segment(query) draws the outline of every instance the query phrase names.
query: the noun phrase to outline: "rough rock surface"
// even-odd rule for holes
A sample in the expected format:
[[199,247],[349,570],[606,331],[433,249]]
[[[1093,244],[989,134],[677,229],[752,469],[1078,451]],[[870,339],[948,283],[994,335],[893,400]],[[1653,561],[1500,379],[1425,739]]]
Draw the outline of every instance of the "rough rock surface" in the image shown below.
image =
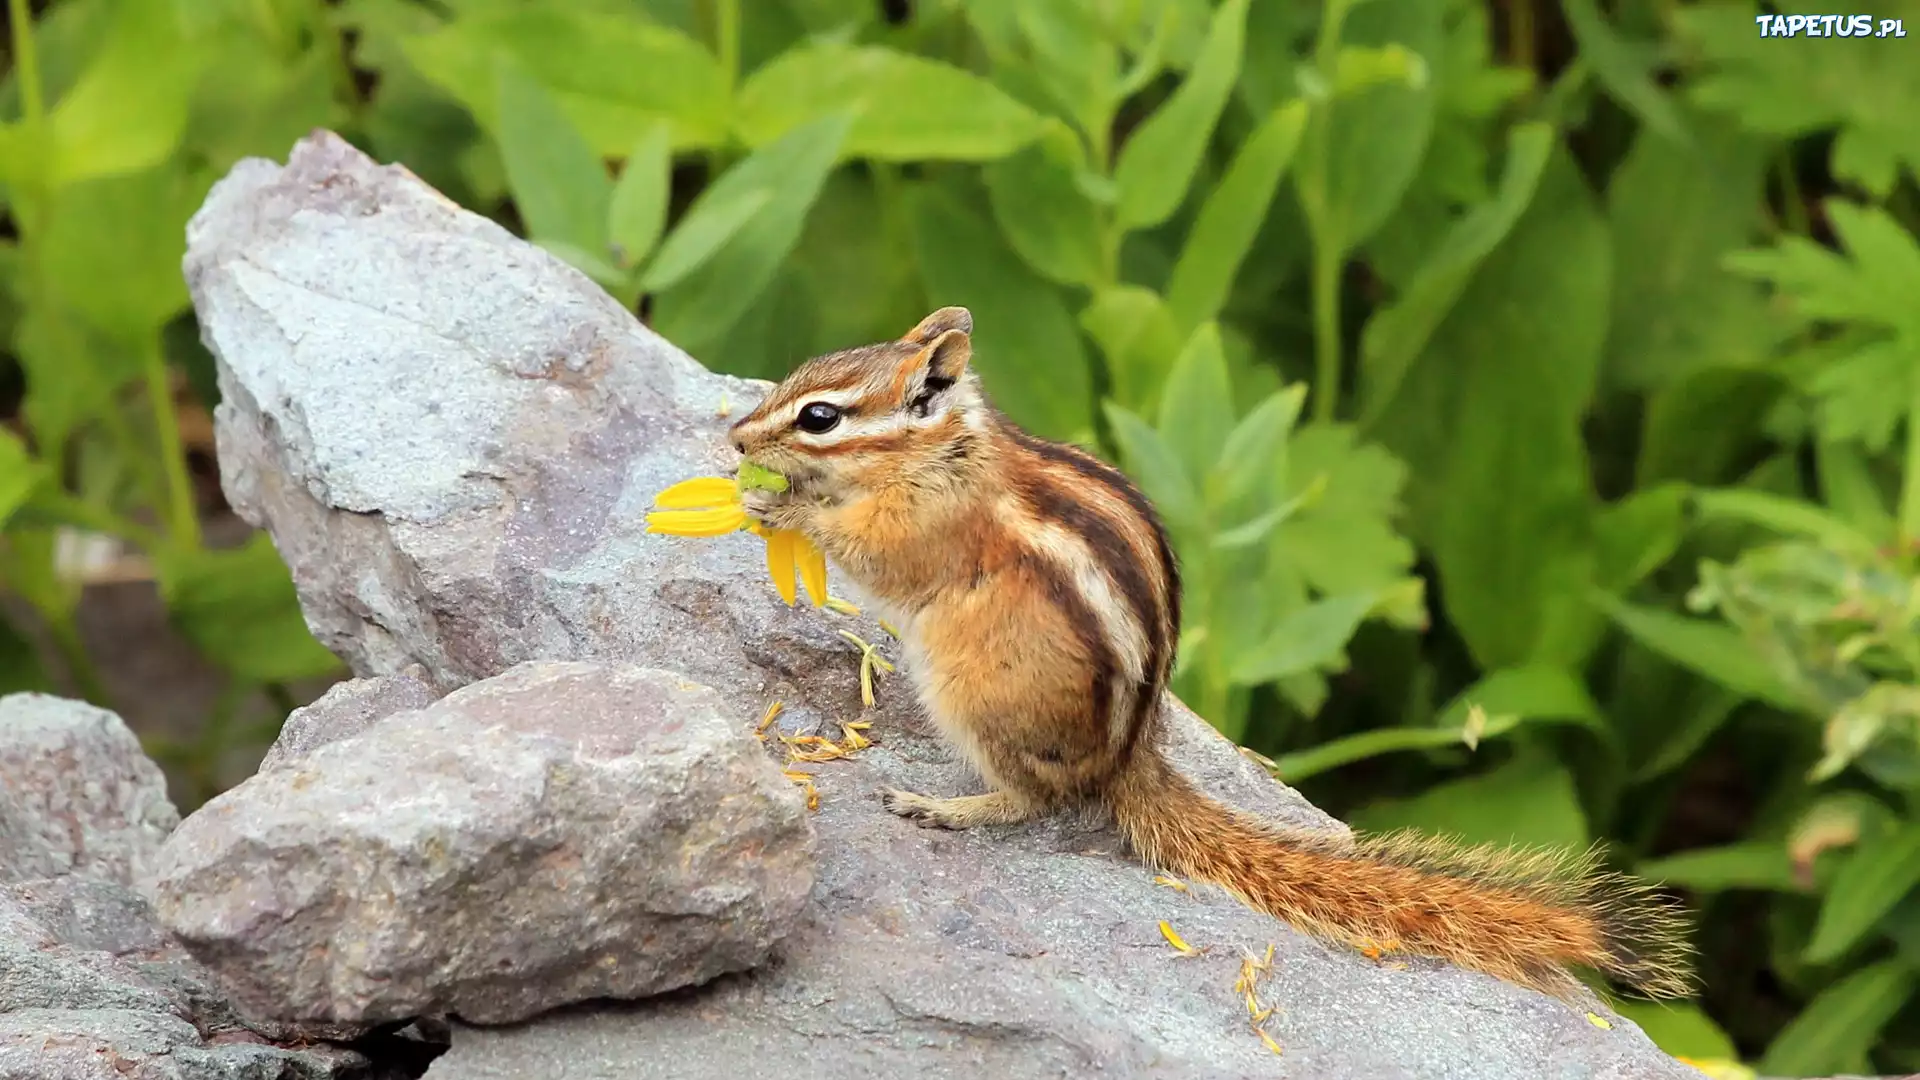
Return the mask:
[[597,997],[634,998],[694,984],[760,963],[807,899],[813,880],[811,827],[802,797],[749,734],[750,718],[708,689],[664,672],[588,664],[531,662],[360,730],[351,710],[331,712],[341,732],[306,726],[298,736],[310,747],[217,797],[183,823],[160,853],[152,889],[161,919],[220,979],[247,1014],[298,1021],[383,1022],[444,1013],[483,1023],[519,1020],[554,1007]]
[[36,855],[32,862],[12,861],[23,846],[8,848],[0,890],[0,1080],[125,1080],[316,1080],[365,1076],[370,1062],[356,1051],[315,1045],[299,1050],[268,1044],[268,1037],[290,1042],[299,1032],[243,1025],[207,972],[158,926],[146,901],[123,882],[145,864],[177,816],[166,797],[156,769],[117,716],[81,702],[20,694],[0,701],[0,793],[6,836],[27,838]]
[[165,779],[122,720],[113,713],[79,702],[33,693],[0,696],[0,884],[70,873],[131,884],[180,817],[166,795]]
[[370,679],[349,679],[335,684],[317,700],[290,713],[277,738],[261,762],[258,771],[266,771],[302,755],[324,742],[344,738],[366,729],[382,717],[401,711],[423,708],[441,697],[426,680],[425,670],[416,665],[397,673]]
[[[271,530],[291,566],[312,626],[365,677],[422,664],[436,685],[463,685],[532,658],[611,659],[673,670],[716,689],[744,716],[781,699],[783,732],[837,731],[859,711],[857,653],[835,630],[882,638],[871,624],[777,601],[755,539],[675,540],[641,532],[652,494],[678,480],[728,468],[723,402],[741,408],[765,388],[713,375],[639,325],[580,274],[323,133],[297,146],[287,167],[248,161],[218,185],[191,226],[187,276],[224,391],[216,425],[227,494],[245,516]],[[453,1049],[430,1068],[432,1080],[503,1077],[891,1077],[1080,1076],[1475,1078],[1695,1077],[1622,1019],[1603,1030],[1574,1009],[1482,976],[1418,961],[1403,968],[1314,943],[1213,893],[1169,890],[1121,854],[1109,828],[1062,820],[955,835],[924,831],[883,812],[872,792],[885,784],[956,794],[972,784],[947,750],[921,735],[901,685],[883,680],[872,733],[882,745],[816,766],[821,866],[803,921],[763,968],[635,1005],[590,1007],[504,1029],[457,1029]],[[1218,796],[1301,826],[1338,827],[1176,705],[1172,719],[1175,760]],[[1267,1028],[1285,1051],[1276,1058],[1252,1032],[1234,983],[1241,953],[1273,943],[1275,967],[1260,1000],[1280,1006]],[[1165,918],[1205,953],[1176,957],[1156,927]]]

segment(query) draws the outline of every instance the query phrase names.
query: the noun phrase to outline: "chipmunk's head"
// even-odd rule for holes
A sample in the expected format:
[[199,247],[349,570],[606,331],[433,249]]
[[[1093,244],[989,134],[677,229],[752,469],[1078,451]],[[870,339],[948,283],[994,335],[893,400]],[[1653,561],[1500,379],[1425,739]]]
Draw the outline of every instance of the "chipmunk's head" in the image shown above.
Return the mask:
[[928,480],[965,468],[987,427],[989,409],[970,368],[972,316],[964,307],[945,307],[929,315],[900,340],[855,348],[810,359],[800,366],[730,430],[732,445],[754,462],[786,475],[797,492],[831,499],[901,481]]

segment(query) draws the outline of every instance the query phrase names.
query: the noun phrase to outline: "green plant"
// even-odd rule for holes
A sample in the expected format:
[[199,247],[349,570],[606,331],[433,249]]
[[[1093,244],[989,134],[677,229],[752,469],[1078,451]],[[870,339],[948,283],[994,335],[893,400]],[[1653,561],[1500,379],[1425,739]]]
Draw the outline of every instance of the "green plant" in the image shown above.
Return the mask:
[[[0,347],[26,387],[0,438],[0,583],[42,634],[0,629],[0,687],[43,684],[59,668],[92,693],[61,536],[105,532],[146,553],[178,626],[244,688],[326,671],[267,543],[208,551],[184,466],[170,380],[183,374],[203,407],[215,397],[177,270],[186,215],[238,156],[278,156],[311,126],[326,125],[566,258],[694,355],[735,374],[777,376],[801,356],[898,334],[935,305],[963,303],[976,314],[976,362],[996,400],[1028,428],[1085,445],[1128,468],[1166,514],[1189,586],[1177,691],[1323,806],[1359,824],[1571,846],[1604,837],[1622,864],[1683,888],[1698,906],[1707,991],[1697,1004],[1630,1011],[1671,1051],[1790,1074],[1920,1068],[1916,1029],[1914,537],[1919,534],[1919,148],[1912,136],[1920,69],[1901,40],[1771,41],[1754,32],[1754,4],[1505,0],[926,0],[890,7],[862,0],[58,0],[37,17],[10,0],[12,72],[0,90]],[[243,736],[218,724],[174,759],[195,762]]]

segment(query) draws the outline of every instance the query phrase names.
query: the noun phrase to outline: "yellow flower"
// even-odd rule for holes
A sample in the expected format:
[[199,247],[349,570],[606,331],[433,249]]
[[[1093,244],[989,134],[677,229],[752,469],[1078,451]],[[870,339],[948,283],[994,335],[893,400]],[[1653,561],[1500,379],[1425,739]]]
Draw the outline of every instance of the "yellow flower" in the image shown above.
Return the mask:
[[825,555],[798,531],[769,529],[748,517],[743,505],[738,481],[723,477],[704,477],[677,483],[656,496],[656,510],[646,516],[646,533],[699,537],[716,537],[745,529],[765,539],[768,571],[779,594],[790,607],[797,602],[796,571],[814,607],[822,606],[827,600]]

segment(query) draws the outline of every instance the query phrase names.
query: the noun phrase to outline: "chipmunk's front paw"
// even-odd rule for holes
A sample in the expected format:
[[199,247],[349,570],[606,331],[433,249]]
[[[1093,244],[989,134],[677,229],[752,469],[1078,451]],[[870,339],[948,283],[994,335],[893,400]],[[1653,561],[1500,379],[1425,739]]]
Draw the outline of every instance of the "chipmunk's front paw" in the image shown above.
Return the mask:
[[779,529],[799,529],[807,517],[807,507],[790,492],[776,492],[759,489],[750,489],[742,493],[742,507],[751,518],[770,528]]
[[897,789],[884,789],[881,793],[881,801],[884,808],[894,814],[927,828],[949,829],[956,827],[948,821],[943,800]]

